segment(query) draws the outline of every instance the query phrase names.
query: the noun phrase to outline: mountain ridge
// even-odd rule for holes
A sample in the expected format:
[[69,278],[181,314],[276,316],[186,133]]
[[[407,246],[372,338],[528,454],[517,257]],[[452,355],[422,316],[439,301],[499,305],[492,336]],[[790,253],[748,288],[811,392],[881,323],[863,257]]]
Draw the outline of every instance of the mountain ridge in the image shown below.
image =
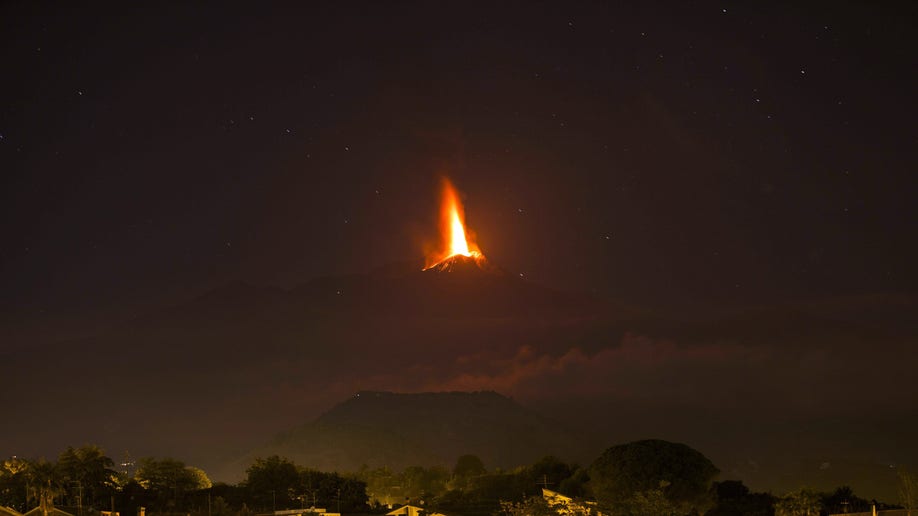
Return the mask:
[[[583,444],[582,436],[563,423],[544,416],[494,391],[457,391],[401,393],[389,391],[360,391],[309,422],[278,434],[266,444],[247,453],[233,464],[243,464],[257,456],[280,455],[310,467],[339,471],[355,471],[364,466],[401,469],[413,465],[451,467],[457,457],[466,454],[477,454],[489,468],[511,468],[531,463],[546,455],[554,455],[571,460],[588,460],[596,451]],[[231,464],[226,469],[239,471],[239,467]]]

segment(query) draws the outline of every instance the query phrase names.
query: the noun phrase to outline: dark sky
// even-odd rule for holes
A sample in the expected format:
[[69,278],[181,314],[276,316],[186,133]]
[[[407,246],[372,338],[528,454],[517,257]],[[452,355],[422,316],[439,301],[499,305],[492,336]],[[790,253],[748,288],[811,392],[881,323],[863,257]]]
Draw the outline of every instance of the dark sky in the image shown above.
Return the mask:
[[114,320],[176,304],[231,281],[291,287],[320,276],[364,272],[391,262],[421,258],[423,243],[435,237],[438,177],[447,173],[464,194],[468,224],[488,258],[534,282],[675,313],[705,314],[739,306],[775,306],[791,302],[914,295],[918,286],[916,80],[916,8],[903,3],[839,2],[822,4],[705,2],[615,3],[523,2],[477,3],[340,2],[103,6],[8,2],[0,10],[0,104],[0,232],[0,302],[9,349],[32,346],[26,323],[80,327],[85,321]]
[[817,8],[677,2],[639,7],[551,3],[456,6],[373,2],[282,7],[207,5],[100,9],[15,3],[4,6],[0,166],[3,170],[3,305],[14,311],[67,311],[150,299],[208,287],[233,278],[286,286],[329,273],[362,271],[395,259],[414,258],[431,227],[437,173],[449,173],[466,195],[469,222],[490,257],[541,282],[652,303],[757,302],[763,298],[882,291],[913,291],[916,286],[916,190],[914,12],[865,2]]

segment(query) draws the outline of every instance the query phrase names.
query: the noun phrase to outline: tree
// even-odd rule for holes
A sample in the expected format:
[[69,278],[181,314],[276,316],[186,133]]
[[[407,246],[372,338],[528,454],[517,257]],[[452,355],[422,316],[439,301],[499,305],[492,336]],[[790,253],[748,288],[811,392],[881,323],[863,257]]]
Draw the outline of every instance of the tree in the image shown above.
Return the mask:
[[368,506],[368,498],[366,484],[358,479],[354,478],[343,478],[336,474],[331,474],[337,485],[337,505],[334,509],[339,512],[363,512]]
[[114,464],[113,460],[105,455],[104,451],[96,445],[85,445],[76,449],[69,447],[63,452],[59,456],[57,465],[71,499],[77,502],[71,505],[97,507],[104,506],[115,489],[117,474],[112,468]]
[[539,495],[527,497],[520,501],[500,501],[500,514],[505,514],[509,516],[555,516],[559,515],[572,516],[590,516],[594,513],[589,506],[578,502],[568,503],[554,503]]
[[296,465],[287,459],[274,455],[264,459],[256,458],[254,462],[247,470],[247,476],[244,482],[249,491],[250,499],[258,504],[258,506],[267,509],[275,510],[279,507],[289,508],[293,504],[293,500],[301,491],[300,474]]
[[554,509],[547,504],[543,497],[539,496],[531,496],[520,502],[514,502],[500,501],[501,513],[510,516],[554,516],[558,514]]
[[486,470],[482,461],[478,456],[470,454],[459,456],[453,470],[454,480],[455,486],[460,489],[466,489],[469,485],[469,481],[473,478],[485,474]]
[[450,514],[460,514],[464,516],[489,516],[500,510],[500,500],[494,499],[482,499],[478,492],[454,489],[446,492],[432,503],[427,505],[429,511]]
[[773,516],[774,497],[766,493],[753,493],[740,481],[730,480],[715,482],[712,489],[715,494],[716,506],[706,513],[706,516]]
[[661,481],[658,489],[654,489],[637,492],[622,505],[621,513],[630,516],[679,516],[684,513],[680,511],[679,507],[667,498],[664,491],[668,486],[667,481]]
[[778,500],[775,504],[775,516],[819,516],[822,509],[822,503],[819,494],[812,490],[805,488],[789,493]]
[[534,484],[545,482],[554,487],[553,490],[558,491],[557,486],[564,480],[570,477],[573,472],[573,468],[568,464],[553,456],[546,456],[533,464],[528,468],[530,473],[531,478]]
[[222,498],[230,508],[237,508],[242,506],[248,495],[247,489],[243,486],[234,484],[232,485],[222,482],[217,482],[212,485],[210,492],[212,498]]
[[527,468],[528,481],[531,486],[529,490],[534,494],[541,494],[539,488],[544,487],[572,497],[583,497],[584,491],[582,483],[583,473],[580,479],[572,479],[578,468],[564,462],[553,456],[545,456]]
[[438,467],[425,468],[420,466],[411,466],[404,469],[401,474],[399,483],[402,487],[402,491],[405,497],[420,500],[441,495],[446,491],[448,482],[450,477],[450,473],[446,468]]
[[365,483],[370,502],[374,505],[388,505],[401,499],[400,493],[395,493],[395,487],[401,485],[401,479],[387,467],[382,467],[373,469],[363,466],[357,474],[358,478]]
[[477,455],[467,454],[458,458],[453,471],[454,475],[461,477],[468,477],[486,474],[486,469],[482,461]]
[[364,510],[368,504],[367,484],[355,478],[345,478],[335,473],[329,473],[303,468],[298,468],[300,477],[298,491],[306,495],[303,499],[309,501],[311,506],[314,501],[317,506],[323,506],[336,510],[340,509],[348,512],[358,512]]
[[30,502],[36,502],[41,510],[43,516],[47,516],[50,511],[54,509],[53,499],[63,492],[62,489],[60,476],[55,464],[44,460],[40,460],[31,464],[25,469],[28,480],[28,489],[27,504]]
[[[704,512],[713,505],[713,497],[710,490],[713,479],[719,471],[704,455],[686,445],[659,440],[644,440],[610,447],[590,466],[590,487],[601,506],[608,508],[620,508],[642,492],[646,496],[653,496],[649,491],[661,490],[665,498],[679,508],[679,513]],[[661,482],[666,482],[665,487],[661,489]]]
[[867,500],[856,496],[853,491],[849,486],[841,486],[831,493],[823,496],[822,501],[823,507],[831,513],[862,512],[870,511],[871,507],[871,503]]
[[231,514],[231,510],[224,498],[220,496],[216,496],[212,501],[210,505],[210,514],[214,516],[226,516]]
[[187,485],[189,490],[197,490],[208,489],[212,487],[212,482],[204,471],[198,467],[190,466],[186,466],[186,477]]
[[900,502],[904,508],[908,510],[910,515],[912,510],[918,508],[918,477],[905,470],[898,470],[898,489]]
[[590,493],[588,487],[590,478],[587,469],[577,467],[568,478],[562,480],[557,488],[559,492],[570,497],[581,498],[587,497]]
[[243,504],[239,511],[237,511],[236,516],[254,516],[255,513],[250,509],[248,507],[244,502]]
[[4,505],[18,510],[24,513],[27,509],[27,500],[29,488],[28,481],[29,481],[28,474],[29,462],[14,456],[4,460],[0,466],[0,505]]
[[122,484],[116,495],[116,504],[121,514],[131,515],[137,514],[137,507],[148,507],[152,508],[156,505],[153,494],[149,492],[138,482],[136,478],[131,478]]
[[526,469],[521,468],[516,471],[483,475],[477,478],[474,486],[466,490],[477,502],[481,506],[490,505],[494,512],[499,510],[501,501],[521,502],[528,496],[541,496],[541,491],[534,483]]
[[184,507],[186,494],[196,491],[209,488],[212,484],[206,474],[198,468],[186,466],[182,461],[170,458],[158,459],[148,457],[140,460],[135,476],[138,483],[150,494],[155,507],[160,510],[177,510]]

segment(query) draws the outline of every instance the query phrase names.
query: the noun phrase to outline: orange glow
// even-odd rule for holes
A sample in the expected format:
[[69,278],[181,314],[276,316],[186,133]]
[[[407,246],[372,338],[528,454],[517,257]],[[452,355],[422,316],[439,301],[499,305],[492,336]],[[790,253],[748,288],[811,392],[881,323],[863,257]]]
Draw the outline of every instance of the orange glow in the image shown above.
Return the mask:
[[433,266],[456,255],[461,255],[469,257],[481,257],[481,251],[471,239],[465,228],[464,211],[458,193],[453,185],[448,179],[444,178],[442,182],[441,204],[440,209],[440,223],[441,243],[436,251],[428,254],[426,258],[425,269]]

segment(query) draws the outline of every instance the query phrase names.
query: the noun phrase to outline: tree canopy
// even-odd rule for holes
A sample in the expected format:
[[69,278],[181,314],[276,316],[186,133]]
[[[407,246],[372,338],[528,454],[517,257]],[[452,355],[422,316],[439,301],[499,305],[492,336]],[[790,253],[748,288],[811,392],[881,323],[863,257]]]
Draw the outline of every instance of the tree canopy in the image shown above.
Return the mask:
[[485,474],[486,470],[482,460],[477,455],[467,454],[459,457],[453,470],[454,475],[465,478]]
[[140,460],[135,475],[135,479],[152,497],[154,507],[161,510],[178,508],[186,494],[211,487],[211,481],[203,471],[198,468],[186,466],[184,462],[170,458],[156,459],[149,456]]
[[719,471],[704,455],[684,444],[658,440],[642,440],[608,448],[590,467],[590,486],[595,496],[602,506],[620,509],[639,499],[655,500],[655,491],[660,491],[664,498],[676,506],[681,513],[687,513],[693,510],[702,513],[713,505],[711,490],[712,481]]
[[259,507],[272,510],[284,508],[315,506],[332,508],[348,511],[359,511],[365,508],[368,500],[366,483],[355,478],[346,478],[334,473],[323,472],[299,466],[285,458],[276,455],[265,458],[258,458],[247,470],[247,476],[244,484],[252,501]]
[[811,489],[804,488],[799,490],[789,493],[777,501],[774,506],[775,512],[775,516],[819,516],[822,509],[822,503],[820,495]]
[[[683,516],[687,514],[713,516],[814,516],[822,512],[848,512],[889,506],[857,497],[849,486],[822,493],[803,488],[778,498],[766,493],[752,493],[741,481],[729,480],[711,483],[718,470],[703,454],[685,445],[657,440],[646,440],[610,447],[586,469],[549,455],[527,466],[486,471],[483,462],[475,455],[460,456],[452,471],[442,466],[429,467],[411,466],[398,473],[385,467],[365,468],[349,476],[309,469],[277,455],[253,460],[242,483],[213,485],[205,472],[176,459],[147,457],[139,460],[135,474],[113,471],[113,462],[98,446],[67,447],[54,462],[13,457],[0,462],[0,505],[24,511],[37,506],[49,513],[56,505],[76,514],[75,508],[102,510],[114,507],[123,514],[134,514],[138,507],[148,507],[148,514],[210,514],[214,516],[246,516],[284,509],[326,508],[329,512],[364,512],[371,506],[407,503],[424,507],[426,511],[471,516],[490,516],[497,513],[531,515],[563,513],[575,516],[595,515],[597,510],[617,516]],[[904,506],[914,505],[915,476],[899,472]],[[543,486],[565,496],[542,499]]]
[[117,474],[113,469],[114,463],[98,445],[85,445],[78,448],[69,447],[59,455],[57,463],[58,472],[68,490],[71,500],[75,498],[79,501],[73,505],[86,505],[93,506],[100,502],[108,502],[107,498],[115,491],[117,483]]
[[248,468],[245,484],[249,491],[250,498],[262,507],[274,509],[278,507],[290,507],[300,490],[300,476],[296,465],[287,459],[274,455],[266,458],[256,458],[253,464]]
[[707,512],[705,516],[773,516],[774,497],[767,493],[753,493],[741,481],[733,480],[726,480],[719,482],[715,482],[712,488],[716,498],[716,506]]

